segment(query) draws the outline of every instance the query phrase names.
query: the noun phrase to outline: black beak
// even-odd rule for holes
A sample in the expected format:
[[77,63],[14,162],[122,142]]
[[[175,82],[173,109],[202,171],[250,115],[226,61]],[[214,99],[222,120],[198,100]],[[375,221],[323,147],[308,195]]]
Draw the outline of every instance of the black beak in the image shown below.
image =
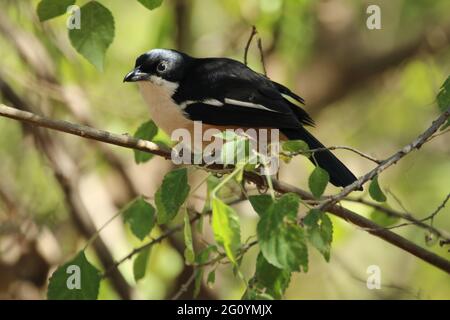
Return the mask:
[[148,74],[140,71],[139,68],[136,68],[128,73],[123,80],[123,82],[134,82],[139,81],[148,80],[149,76]]

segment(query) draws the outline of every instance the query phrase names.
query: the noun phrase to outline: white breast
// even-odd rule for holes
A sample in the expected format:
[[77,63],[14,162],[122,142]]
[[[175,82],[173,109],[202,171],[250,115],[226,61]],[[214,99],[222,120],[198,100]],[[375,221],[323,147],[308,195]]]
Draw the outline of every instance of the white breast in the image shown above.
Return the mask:
[[151,118],[157,126],[170,136],[175,129],[182,128],[190,129],[192,126],[192,121],[188,120],[182,113],[182,111],[179,106],[178,107],[171,97],[177,88],[177,84],[163,80],[163,79],[154,77],[151,81],[142,81],[138,82],[139,89],[145,101],[149,108]]

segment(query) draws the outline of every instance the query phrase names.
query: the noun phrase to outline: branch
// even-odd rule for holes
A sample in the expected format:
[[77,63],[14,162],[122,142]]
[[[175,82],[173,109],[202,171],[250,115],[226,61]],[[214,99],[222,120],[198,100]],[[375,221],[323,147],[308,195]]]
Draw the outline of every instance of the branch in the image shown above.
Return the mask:
[[137,150],[154,154],[170,160],[171,154],[170,150],[165,149],[152,142],[140,139],[137,139],[127,135],[120,135],[97,129],[83,125],[75,124],[62,120],[54,120],[29,112],[9,107],[3,104],[0,104],[0,115],[27,123],[75,135],[85,138]]
[[450,241],[450,235],[444,231],[440,230],[424,222],[429,219],[429,217],[422,219],[415,218],[414,216],[407,212],[403,213],[390,208],[385,207],[377,203],[373,202],[360,198],[346,198],[342,200],[344,200],[363,204],[384,213],[389,216],[398,218],[403,219],[410,222],[396,225],[385,228],[388,229],[394,229],[405,226],[412,225],[425,229],[434,234],[445,241]]
[[[0,115],[10,118],[26,122],[33,125],[49,128],[91,139],[155,154],[163,157],[167,159],[170,158],[170,151],[162,148],[151,142],[130,137],[118,135],[104,131],[59,120],[53,120],[27,112],[22,111],[0,104]],[[382,229],[380,230],[378,225],[354,212],[337,205],[335,201],[339,201],[341,193],[326,200],[327,211],[341,218],[367,230],[370,233],[408,252],[450,274],[450,261],[439,256],[388,230]],[[437,118],[428,129],[413,142],[386,160],[379,166],[358,180],[355,184],[348,187],[356,188],[369,180],[375,175],[395,163],[414,149],[418,149],[425,142],[426,138],[430,136],[443,124],[450,114],[449,109]],[[314,200],[314,197],[308,192],[285,183],[281,182],[276,179],[272,179],[273,186],[275,190],[281,193],[293,192],[297,194],[305,200]],[[266,187],[266,179],[258,174],[250,172],[245,172],[244,176],[247,181],[255,183],[259,187]],[[344,188],[345,196],[354,189]]]
[[[253,24],[251,33],[244,50],[244,63],[247,67],[248,61],[248,54],[249,48],[254,37],[254,36],[258,34],[258,32],[255,26]],[[258,49],[260,54],[260,60],[262,67],[264,76],[267,76],[267,72],[265,64],[264,52],[262,46],[262,41],[260,37],[258,37],[257,42]]]
[[306,155],[317,152],[329,150],[347,150],[357,154],[360,156],[377,164],[381,164],[383,162],[373,157],[354,148],[346,146],[329,146],[331,147],[327,147],[312,149],[307,150],[309,151],[301,151],[288,154],[291,156],[300,155],[298,154]]
[[249,48],[254,36],[256,35],[257,31],[255,26],[253,24],[252,29],[252,30],[249,38],[245,47],[244,54],[244,64],[247,65],[248,63],[248,54]]
[[192,274],[185,283],[182,284],[180,288],[174,295],[171,299],[172,300],[178,300],[182,295],[188,291],[189,287],[195,279],[195,277],[196,273],[194,271]]
[[[450,274],[450,261],[443,258],[390,231],[383,228],[366,218],[348,209],[342,207],[336,204],[331,204],[326,211],[343,219],[344,220],[362,228],[366,231],[390,243],[395,246],[400,248],[425,261]],[[276,191],[282,193],[295,193],[305,200],[314,200],[314,197],[308,192],[301,189],[274,179],[273,180],[273,186]],[[258,185],[265,185],[265,179],[257,174],[250,172],[245,172],[244,175],[247,181],[251,181]]]
[[[184,226],[184,223],[181,223],[172,228],[168,230],[158,237],[143,245],[132,250],[131,252],[108,268],[103,275],[103,278],[107,276],[115,269],[127,260],[131,259],[132,257],[140,252],[145,249],[152,247],[152,246],[161,242],[175,233],[182,230]],[[202,215],[197,212],[194,217],[190,219],[190,223],[197,221]]]
[[356,190],[361,189],[364,184],[380,173],[396,163],[401,159],[414,150],[420,148],[427,140],[430,137],[445,123],[450,116],[450,106],[446,111],[441,114],[437,119],[433,121],[432,125],[421,134],[412,142],[385,160],[384,160],[376,167],[346,187],[338,194],[330,197],[317,206],[318,210],[326,211],[328,207],[336,203],[341,200],[353,191]]
[[[33,126],[31,132],[38,146],[46,156],[49,161],[55,175],[55,177],[61,188],[65,197],[68,210],[78,229],[84,237],[88,239],[95,233],[96,229],[82,200],[77,185],[76,164],[72,161],[70,157],[58,142],[50,136],[45,135]],[[126,300],[131,298],[132,290],[120,272],[116,269],[111,275],[111,282],[121,298]],[[102,239],[98,238],[93,244],[97,255],[105,268],[114,262],[112,255],[105,243]],[[23,109],[30,109],[28,105],[0,78],[0,89],[5,98],[14,102],[14,104]],[[65,161],[60,161],[62,156]]]

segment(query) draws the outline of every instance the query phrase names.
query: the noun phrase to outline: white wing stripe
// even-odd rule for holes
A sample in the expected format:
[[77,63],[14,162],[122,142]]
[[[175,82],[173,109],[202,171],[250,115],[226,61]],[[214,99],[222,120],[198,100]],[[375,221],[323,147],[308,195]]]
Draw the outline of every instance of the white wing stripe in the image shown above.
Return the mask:
[[270,109],[260,104],[253,104],[255,103],[241,101],[227,98],[225,98],[225,103],[230,104],[237,106],[247,107],[252,108],[264,110],[273,112],[277,112],[277,111]]
[[224,105],[221,101],[214,99],[204,99],[206,100],[198,101],[188,100],[180,104],[181,109],[183,109],[183,110],[188,106],[192,104],[201,103],[209,105],[214,106],[220,107]]
[[[237,106],[250,108],[263,110],[273,112],[277,112],[278,114],[278,111],[270,109],[260,104],[256,104],[254,103],[236,100],[235,99],[225,98],[224,100],[226,104]],[[204,99],[206,100],[198,101],[188,100],[180,104],[181,109],[183,110],[188,106],[192,104],[201,103],[208,105],[219,107],[221,107],[225,104],[220,101],[216,99]]]

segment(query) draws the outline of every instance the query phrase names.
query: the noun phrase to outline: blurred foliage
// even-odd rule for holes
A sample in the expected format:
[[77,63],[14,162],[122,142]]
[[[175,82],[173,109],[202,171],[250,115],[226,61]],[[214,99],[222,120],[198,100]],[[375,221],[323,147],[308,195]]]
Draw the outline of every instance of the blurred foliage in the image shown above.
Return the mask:
[[[255,24],[264,45],[269,76],[291,88],[307,100],[306,109],[314,114],[317,128],[314,132],[328,145],[348,145],[380,158],[385,158],[417,136],[437,115],[436,96],[450,71],[450,41],[443,30],[450,27],[450,2],[445,0],[388,1],[331,0],[323,1],[301,0],[166,0],[158,10],[149,11],[137,1],[100,1],[113,13],[116,35],[106,54],[103,72],[99,72],[72,48],[67,35],[65,15],[41,24],[36,14],[37,0],[4,0],[1,11],[15,27],[35,36],[48,51],[58,80],[68,92],[74,88],[79,113],[88,112],[96,127],[118,133],[133,133],[149,116],[136,87],[122,84],[123,77],[134,65],[134,59],[143,52],[156,47],[173,47],[197,56],[225,56],[242,60],[251,25]],[[450,299],[450,284],[448,275],[369,234],[330,215],[333,225],[333,250],[328,264],[317,251],[309,250],[309,272],[292,275],[285,298],[321,298],[332,299],[361,298]],[[50,231],[43,254],[53,267],[71,259],[86,244],[70,217],[64,195],[47,159],[35,148],[29,133],[14,121],[0,117],[0,188],[13,194],[17,208],[13,211],[0,197],[0,268],[12,263],[32,235],[23,226],[31,219],[41,234]],[[419,218],[429,215],[444,199],[450,188],[450,146],[448,136],[440,136],[384,173],[381,180],[388,202],[396,209],[406,208]],[[128,201],[112,167],[100,152],[93,152],[85,140],[53,133],[62,139],[81,168],[83,193],[98,229]],[[46,113],[56,118],[79,121],[52,90],[52,84],[41,81],[17,52],[14,43],[1,32],[0,47],[2,59],[0,75],[27,99],[43,106]],[[128,282],[135,286],[139,298],[160,299],[169,297],[178,290],[176,282],[184,267],[183,255],[168,241],[154,246],[149,255],[145,277],[135,285],[132,264],[126,262],[120,268]],[[334,99],[324,107],[316,110],[308,106],[310,90],[338,76],[330,64],[340,65],[359,61],[356,73],[370,73],[369,80],[353,85],[342,83],[343,88],[352,87],[349,93]],[[125,162],[141,193],[152,197],[168,167],[155,157],[145,165],[135,165],[132,151],[119,148],[110,149]],[[440,50],[423,50],[378,73],[364,62],[371,57],[386,54],[428,32],[424,46],[442,46]],[[108,227],[103,231],[114,255],[118,260],[142,242],[120,224]],[[242,283],[229,268],[218,266],[212,291],[216,298],[240,298],[245,289]],[[311,166],[301,159],[295,159],[281,169],[280,179],[304,188],[308,185],[308,173]],[[32,282],[29,278],[17,276],[12,280],[3,271],[0,275],[0,297],[28,298],[34,291],[21,294],[19,285]],[[256,235],[257,216],[248,203],[235,206],[241,225],[241,240]],[[368,30],[365,26],[367,4],[379,4],[382,10],[382,30]],[[348,152],[338,151],[339,156],[359,175],[372,168],[372,164]],[[383,285],[381,290],[368,290],[365,283],[367,266],[380,265]],[[413,226],[396,230],[402,235],[423,246],[427,246],[426,232]],[[242,272],[247,279],[253,277],[258,250],[252,247],[241,263]],[[434,218],[434,227],[450,231],[449,206]],[[109,280],[100,284],[100,299],[119,298]],[[253,43],[249,55],[249,66],[261,72],[259,52]],[[345,203],[346,207],[369,217],[373,210],[357,203]],[[448,249],[435,244],[427,248],[449,259]],[[45,298],[46,285],[36,285],[35,298]],[[89,259],[96,267],[100,264],[94,250],[87,249]],[[310,79],[299,78],[316,63],[320,73],[308,73]],[[286,276],[281,273],[277,287],[286,285]],[[159,236],[164,230],[154,227],[151,238]],[[114,199],[103,200],[105,191]],[[325,193],[338,190],[328,185]],[[7,250],[11,242],[15,250]],[[399,204],[391,194],[402,200]],[[81,5],[89,1],[76,1]]]

